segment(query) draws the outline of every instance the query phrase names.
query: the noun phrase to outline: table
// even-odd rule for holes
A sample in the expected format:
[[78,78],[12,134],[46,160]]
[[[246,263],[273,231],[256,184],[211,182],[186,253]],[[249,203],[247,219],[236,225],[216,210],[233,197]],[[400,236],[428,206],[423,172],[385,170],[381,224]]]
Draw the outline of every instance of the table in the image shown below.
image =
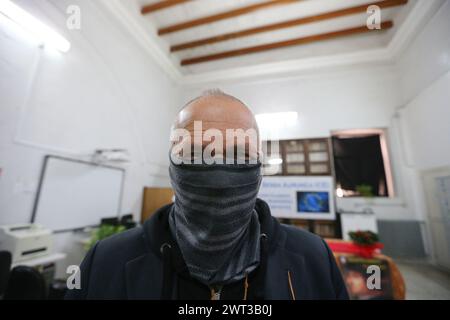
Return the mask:
[[11,269],[17,266],[23,266],[36,267],[38,266],[56,262],[65,259],[67,255],[64,253],[54,253],[46,255],[45,255],[26,260],[14,262],[11,266]]
[[[355,281],[359,280],[349,274],[353,272],[361,277],[362,272],[356,267],[359,261],[361,262],[361,266],[365,266],[373,264],[378,264],[380,261],[382,266],[385,265],[389,271],[389,279],[383,279],[388,282],[388,287],[390,284],[392,291],[392,298],[395,300],[405,300],[406,291],[404,279],[392,258],[383,254],[379,253],[374,254],[372,258],[364,258],[351,253],[333,252],[334,256],[346,283],[348,290],[350,286],[355,285]],[[326,239],[327,243],[334,242],[347,242],[339,239]],[[363,279],[359,279],[361,285]],[[348,268],[349,264],[352,267]]]

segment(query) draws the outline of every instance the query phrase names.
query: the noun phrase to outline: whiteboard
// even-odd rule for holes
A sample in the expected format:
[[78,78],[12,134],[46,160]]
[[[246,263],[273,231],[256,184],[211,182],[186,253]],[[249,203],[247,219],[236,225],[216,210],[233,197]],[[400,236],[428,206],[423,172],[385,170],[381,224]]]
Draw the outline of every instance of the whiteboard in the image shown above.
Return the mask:
[[31,222],[41,224],[45,227],[57,231],[70,230],[99,225],[101,218],[118,216],[120,211],[124,170],[119,168],[98,165],[87,162],[53,156],[46,156],[40,182],[39,189],[37,193]]

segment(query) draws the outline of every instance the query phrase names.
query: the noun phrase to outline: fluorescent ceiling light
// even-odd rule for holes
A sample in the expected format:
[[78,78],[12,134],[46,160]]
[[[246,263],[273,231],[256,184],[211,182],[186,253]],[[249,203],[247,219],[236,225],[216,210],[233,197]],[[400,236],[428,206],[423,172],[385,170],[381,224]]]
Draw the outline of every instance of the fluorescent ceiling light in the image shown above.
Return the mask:
[[298,116],[298,112],[279,112],[277,113],[269,113],[257,114],[255,117],[259,127],[262,129],[279,128],[292,126],[296,124]]
[[280,158],[271,158],[273,159],[269,159],[268,162],[269,165],[279,165],[283,163],[283,160]]
[[9,0],[0,0],[0,12],[28,31],[33,35],[43,44],[47,45],[56,49],[62,52],[68,52],[71,46],[70,42],[55,31]]

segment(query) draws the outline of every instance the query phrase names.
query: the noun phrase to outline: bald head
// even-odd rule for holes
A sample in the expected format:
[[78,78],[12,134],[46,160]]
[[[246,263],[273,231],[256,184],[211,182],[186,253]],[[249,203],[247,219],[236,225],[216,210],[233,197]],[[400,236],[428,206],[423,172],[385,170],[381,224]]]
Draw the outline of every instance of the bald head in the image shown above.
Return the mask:
[[208,91],[201,96],[196,98],[188,103],[178,114],[175,121],[175,128],[179,128],[190,129],[193,125],[194,121],[202,121],[204,130],[211,128],[215,128],[220,130],[225,129],[242,129],[246,130],[252,128],[257,130],[257,125],[254,116],[247,106],[237,98],[219,91]]
[[[217,90],[209,91],[189,102],[185,106],[178,114],[174,123],[174,129],[182,129],[189,133],[191,140],[189,143],[194,146],[200,141],[203,150],[210,143],[217,139],[217,133],[211,139],[211,132],[220,132],[223,138],[222,150],[215,149],[214,154],[223,152],[223,155],[226,155],[228,149],[232,146],[235,150],[239,148],[244,148],[247,157],[255,157],[259,152],[259,141],[257,124],[254,115],[246,105],[238,99],[232,96]],[[237,132],[243,132],[247,133],[253,131],[256,135],[256,143],[252,144],[248,138],[241,140],[237,137],[230,137],[230,130]],[[172,138],[173,146],[182,142],[178,140],[175,141]],[[185,145],[188,142],[184,141]]]

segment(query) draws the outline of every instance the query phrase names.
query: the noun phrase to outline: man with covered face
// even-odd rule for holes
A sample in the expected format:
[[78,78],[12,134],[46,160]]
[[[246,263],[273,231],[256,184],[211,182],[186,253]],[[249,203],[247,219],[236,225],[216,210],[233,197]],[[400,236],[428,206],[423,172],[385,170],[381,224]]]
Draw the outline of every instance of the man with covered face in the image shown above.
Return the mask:
[[257,197],[261,179],[261,158],[257,125],[253,115],[246,105],[236,98],[216,90],[208,92],[189,102],[179,113],[172,129],[169,174],[175,197],[175,202],[159,209],[142,226],[98,242],[88,253],[81,266],[81,290],[68,290],[67,299],[226,299],[241,300],[260,299],[348,299],[346,288],[332,254],[324,241],[317,236],[297,228],[281,224],[271,216],[269,206]]

